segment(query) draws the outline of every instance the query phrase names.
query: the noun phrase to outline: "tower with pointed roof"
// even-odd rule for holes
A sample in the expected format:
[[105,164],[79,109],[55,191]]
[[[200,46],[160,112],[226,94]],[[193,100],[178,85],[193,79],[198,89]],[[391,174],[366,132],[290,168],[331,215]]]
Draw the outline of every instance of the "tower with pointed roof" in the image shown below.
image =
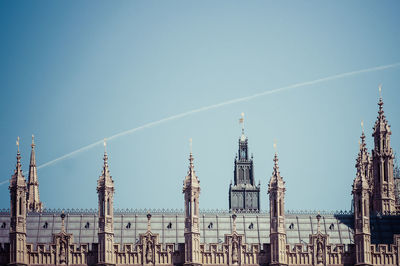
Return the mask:
[[356,162],[356,167],[357,171],[355,181],[354,179],[352,194],[353,194],[354,214],[354,240],[356,248],[356,265],[372,265],[371,250],[370,216],[370,198],[371,188],[369,182],[371,170],[371,164],[370,157],[366,148],[364,130],[361,135],[360,150]]
[[[114,226],[113,221],[114,217],[113,212],[114,186],[114,181],[113,181],[109,171],[108,160],[108,156],[105,148],[103,160],[104,161],[102,173],[98,180],[97,190],[98,196],[99,214],[98,245],[98,265],[115,265],[114,250]],[[106,143],[104,140],[104,147],[106,147]]]
[[275,153],[274,160],[274,164],[272,176],[270,180],[268,188],[270,207],[270,237],[271,265],[287,265],[286,244],[285,214],[284,209],[285,183],[279,172],[278,159],[277,153]]
[[[394,185],[393,166],[394,154],[390,144],[390,140],[391,130],[384,114],[382,96],[380,96],[378,104],[379,107],[378,116],[373,129],[374,145],[372,152],[373,181],[372,208],[373,212],[386,213],[394,212],[396,210],[395,205]],[[381,87],[379,87],[379,91],[381,92]]]
[[27,187],[25,178],[23,175],[21,163],[21,157],[19,149],[19,137],[17,143],[18,148],[17,153],[17,161],[16,168],[10,180],[10,184],[9,188],[10,192],[10,200],[11,204],[10,209],[10,229],[9,233],[10,247],[10,257],[9,259],[10,265],[27,265],[26,231],[26,199]]
[[[250,211],[259,212],[260,208],[260,200],[259,196],[260,192],[260,185],[255,185],[253,162],[253,157],[249,158],[248,143],[248,139],[244,133],[244,127],[242,127],[242,133],[239,139],[238,144],[238,154],[235,159],[234,164],[234,181],[233,186],[231,182],[229,189],[229,207],[230,211]],[[244,122],[242,113],[241,123]]]
[[185,203],[185,227],[184,232],[185,244],[185,248],[184,265],[201,265],[200,235],[199,194],[200,196],[200,182],[194,171],[193,157],[192,152],[190,152],[189,161],[189,166],[188,173],[184,181],[183,186],[183,191]]
[[27,208],[28,212],[41,212],[43,207],[41,201],[40,203],[39,190],[39,186],[37,172],[35,153],[35,149],[34,136],[32,135],[31,153],[30,160],[29,170],[28,185],[27,204]]

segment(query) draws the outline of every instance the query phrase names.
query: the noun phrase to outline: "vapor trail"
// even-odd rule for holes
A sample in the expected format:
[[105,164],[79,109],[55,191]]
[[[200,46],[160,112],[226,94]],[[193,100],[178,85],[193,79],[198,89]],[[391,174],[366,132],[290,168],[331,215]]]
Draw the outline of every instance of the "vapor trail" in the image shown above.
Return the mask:
[[[343,78],[360,74],[364,73],[371,72],[393,68],[400,66],[400,62],[391,64],[379,66],[365,69],[342,73],[310,81],[302,82],[271,90],[266,91],[252,95],[239,98],[233,99],[216,104],[206,106],[171,116],[155,121],[148,123],[132,129],[127,130],[111,136],[106,139],[110,140],[133,133],[137,131],[141,130],[164,123],[170,121],[174,120],[191,115],[197,113],[233,104],[241,102],[247,101],[263,96],[272,94],[291,89],[303,87],[337,79]],[[87,150],[95,146],[103,143],[103,140],[100,140],[93,143],[66,154],[62,156],[50,161],[43,164],[37,167],[39,169],[52,165],[60,161]],[[8,180],[4,180],[6,181],[0,182],[0,186],[8,182]]]

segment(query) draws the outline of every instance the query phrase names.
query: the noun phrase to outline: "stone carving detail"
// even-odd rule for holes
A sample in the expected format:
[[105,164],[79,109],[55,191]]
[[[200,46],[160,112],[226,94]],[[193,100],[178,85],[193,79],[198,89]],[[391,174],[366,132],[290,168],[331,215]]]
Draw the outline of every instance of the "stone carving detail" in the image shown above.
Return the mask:
[[238,262],[238,238],[236,234],[234,236],[233,234],[232,243],[232,260],[233,264],[237,264]]
[[146,253],[145,257],[146,259],[146,263],[149,264],[153,262],[153,245],[150,234],[146,237],[146,241],[145,243],[146,249],[145,247]]
[[323,239],[321,235],[318,235],[317,242],[317,265],[323,265],[323,255],[324,247],[324,243]]
[[60,264],[66,264],[66,245],[65,241],[61,240],[60,242],[60,246],[59,259]]
[[54,242],[56,245],[56,250],[58,250],[57,255],[58,255],[57,264],[64,265],[69,264],[68,260],[69,248],[68,248],[72,241],[72,235],[64,232],[60,232],[59,234],[55,234],[54,237]]
[[61,230],[58,234],[53,234],[53,242],[56,246],[56,253],[57,255],[56,260],[56,264],[65,265],[69,264],[69,251],[70,253],[69,246],[72,244],[73,240],[73,235],[66,232],[64,224],[64,220],[66,216],[63,211],[61,215],[62,223]]

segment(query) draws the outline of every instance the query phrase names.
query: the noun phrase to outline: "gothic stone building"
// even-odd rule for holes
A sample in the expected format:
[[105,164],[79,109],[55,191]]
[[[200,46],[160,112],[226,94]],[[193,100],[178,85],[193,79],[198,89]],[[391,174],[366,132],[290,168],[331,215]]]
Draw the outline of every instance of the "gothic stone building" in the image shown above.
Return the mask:
[[97,182],[98,210],[45,210],[39,198],[38,181],[35,158],[35,145],[32,141],[32,147],[28,183],[23,176],[18,149],[16,169],[10,180],[10,210],[0,211],[0,265],[7,265],[211,265],[400,265],[400,217],[396,215],[400,208],[396,203],[393,163],[394,156],[390,143],[391,131],[383,111],[383,103],[380,97],[378,116],[373,130],[374,146],[371,154],[367,151],[364,132],[361,136],[360,148],[356,163],[357,172],[353,185],[353,212],[321,213],[285,212],[285,183],[279,171],[277,153],[273,159],[273,171],[268,185],[269,201],[269,210],[266,214],[259,211],[260,200],[268,200],[259,197],[260,187],[254,184],[253,161],[249,160],[247,139],[243,133],[239,141],[239,157],[235,159],[234,182],[229,188],[230,211],[201,212],[199,208],[200,202],[200,182],[194,171],[194,160],[191,152],[189,158],[189,169],[183,184],[184,211],[154,211],[150,213],[138,210],[113,210],[114,181],[110,175],[107,154],[105,152],[102,173]]

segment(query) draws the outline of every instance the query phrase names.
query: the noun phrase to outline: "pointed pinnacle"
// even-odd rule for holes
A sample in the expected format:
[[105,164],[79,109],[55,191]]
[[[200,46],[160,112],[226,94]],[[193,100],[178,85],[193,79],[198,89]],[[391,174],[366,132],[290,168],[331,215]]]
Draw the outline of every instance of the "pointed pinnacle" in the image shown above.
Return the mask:
[[274,159],[273,158],[274,163],[274,167],[278,167],[278,161],[279,161],[278,157],[277,152],[275,152]]
[[379,103],[378,101],[379,109],[379,114],[382,114],[383,112],[383,106],[384,102],[383,104],[382,93],[382,86],[380,83],[379,88]]
[[361,142],[363,145],[365,143],[365,139],[364,128],[364,124],[362,120],[361,122],[362,132],[361,137],[360,137],[362,141]]
[[192,152],[190,152],[189,160],[190,164],[189,165],[189,169],[193,169],[194,167],[193,160],[194,160]]
[[31,147],[34,148],[35,147],[34,136],[32,133],[32,140]]
[[19,155],[20,151],[19,152],[20,139],[18,135],[16,143],[17,147],[17,152]]
[[107,143],[106,145],[106,140],[105,138],[103,143],[104,147],[104,156],[103,158],[105,167],[108,163],[108,157],[106,149]]

